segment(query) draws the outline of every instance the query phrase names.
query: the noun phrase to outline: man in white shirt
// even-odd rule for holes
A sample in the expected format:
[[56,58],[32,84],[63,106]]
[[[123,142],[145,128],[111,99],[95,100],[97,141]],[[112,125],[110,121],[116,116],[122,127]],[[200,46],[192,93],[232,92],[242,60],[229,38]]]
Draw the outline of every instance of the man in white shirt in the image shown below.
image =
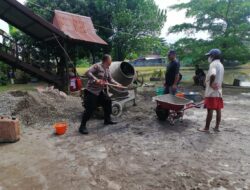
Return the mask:
[[217,115],[216,118],[216,125],[214,129],[214,131],[219,132],[219,127],[221,120],[221,109],[223,109],[224,105],[222,97],[222,87],[224,75],[224,67],[221,62],[221,58],[222,52],[218,49],[212,49],[205,55],[208,56],[208,61],[210,64],[206,79],[205,102],[205,106],[207,109],[207,113],[206,124],[205,128],[199,129],[198,130],[202,132],[209,132],[210,123],[211,123],[213,115],[213,111],[215,110]]

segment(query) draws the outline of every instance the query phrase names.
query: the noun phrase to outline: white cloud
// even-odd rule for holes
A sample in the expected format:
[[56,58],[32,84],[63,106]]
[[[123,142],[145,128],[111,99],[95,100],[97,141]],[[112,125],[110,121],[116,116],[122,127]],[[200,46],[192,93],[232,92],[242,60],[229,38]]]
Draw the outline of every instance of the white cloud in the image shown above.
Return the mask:
[[23,4],[27,1],[25,0],[16,0]]
[[2,20],[0,20],[0,29],[6,32],[7,33],[9,33],[8,24]]

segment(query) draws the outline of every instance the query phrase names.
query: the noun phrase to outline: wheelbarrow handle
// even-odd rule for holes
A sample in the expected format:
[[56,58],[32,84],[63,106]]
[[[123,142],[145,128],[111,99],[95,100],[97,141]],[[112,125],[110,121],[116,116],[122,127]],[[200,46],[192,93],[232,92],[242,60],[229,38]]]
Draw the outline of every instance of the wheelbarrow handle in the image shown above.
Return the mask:
[[204,101],[201,102],[196,104],[194,103],[190,103],[192,104],[186,105],[188,106],[184,108],[183,111],[193,108],[197,108],[203,105],[204,105]]

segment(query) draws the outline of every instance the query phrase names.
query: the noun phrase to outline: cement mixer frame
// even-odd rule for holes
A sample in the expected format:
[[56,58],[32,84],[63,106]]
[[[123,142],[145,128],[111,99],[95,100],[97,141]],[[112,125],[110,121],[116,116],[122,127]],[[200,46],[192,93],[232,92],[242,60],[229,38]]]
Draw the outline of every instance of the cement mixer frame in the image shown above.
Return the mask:
[[[128,96],[124,97],[117,97],[115,98],[111,96],[112,104],[112,115],[113,117],[117,117],[121,116],[122,113],[124,108],[128,103],[132,102],[132,105],[135,106],[136,106],[136,88],[135,88],[128,90]],[[83,89],[81,95],[82,103],[83,108],[84,106],[84,90],[86,89]],[[97,109],[97,111],[100,111],[100,109]],[[99,113],[95,115],[100,115]],[[109,92],[108,92],[109,94],[111,93]],[[97,107],[100,108],[100,106]]]
[[129,90],[129,93],[127,97],[117,98],[111,98],[112,100],[112,115],[113,117],[117,117],[121,116],[121,115],[126,104],[130,102],[133,102],[133,106],[136,106],[136,92],[134,88],[133,90]]
[[[138,86],[142,86],[144,82],[143,76],[138,77],[140,76],[136,72],[134,68],[130,63],[126,62],[113,62],[111,65],[110,70],[111,74],[114,79],[115,80],[125,86],[128,86],[128,89],[126,90],[113,87],[112,86],[108,87],[108,93],[112,100],[112,116],[117,117],[119,117],[122,113],[125,106],[127,103],[132,102],[134,107],[136,104],[136,96],[137,88]],[[84,89],[82,92],[82,103],[84,107],[83,95],[84,97]],[[86,75],[84,78],[86,79],[84,83],[86,85],[87,81]]]

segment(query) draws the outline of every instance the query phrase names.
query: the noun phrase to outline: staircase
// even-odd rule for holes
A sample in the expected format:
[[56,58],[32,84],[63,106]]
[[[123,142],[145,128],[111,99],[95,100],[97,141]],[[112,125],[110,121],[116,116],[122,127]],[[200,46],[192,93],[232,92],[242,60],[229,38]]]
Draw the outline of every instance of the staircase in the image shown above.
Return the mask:
[[52,57],[48,56],[52,54],[48,54],[42,57],[40,54],[39,49],[35,47],[29,48],[27,48],[28,46],[24,44],[17,43],[15,40],[4,34],[0,34],[0,60],[4,61],[4,62],[13,67],[21,70],[49,83],[53,83],[54,85],[58,87],[62,87],[64,82],[62,75],[63,74],[58,74],[58,67],[59,63],[56,63],[55,58],[50,58]]

